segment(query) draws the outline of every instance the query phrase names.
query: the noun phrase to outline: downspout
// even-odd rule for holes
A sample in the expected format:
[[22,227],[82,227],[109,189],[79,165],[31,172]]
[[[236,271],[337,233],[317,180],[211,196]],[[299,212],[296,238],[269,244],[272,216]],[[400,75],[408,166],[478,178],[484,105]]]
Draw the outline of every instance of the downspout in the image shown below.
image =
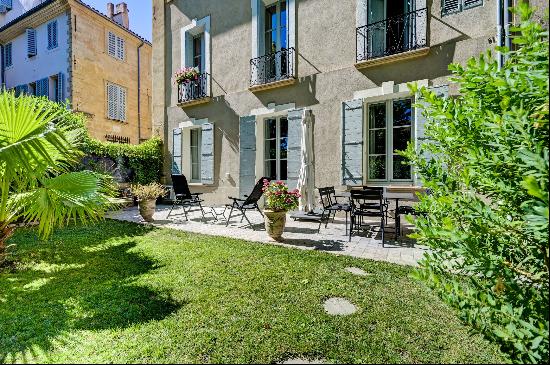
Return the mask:
[[[497,3],[496,10],[497,30],[496,39],[498,48],[503,46],[503,22],[502,1],[504,0],[497,0],[496,3]],[[503,62],[502,55],[500,51],[497,51],[498,69],[500,70],[502,66]]]
[[511,23],[510,4],[510,0],[504,0],[504,10],[503,8],[504,16],[504,46],[508,48],[508,50],[511,50],[511,44],[510,29]]
[[137,68],[138,76],[137,80],[138,88],[137,86],[138,114],[138,139],[137,143],[139,144],[141,140],[141,86],[141,76],[140,55],[140,50],[141,48],[144,44],[143,40],[139,46],[138,45],[137,52]]
[[0,75],[1,79],[1,89],[4,90],[5,88],[5,76],[4,51],[4,44],[0,45],[0,49],[1,65],[1,71]]

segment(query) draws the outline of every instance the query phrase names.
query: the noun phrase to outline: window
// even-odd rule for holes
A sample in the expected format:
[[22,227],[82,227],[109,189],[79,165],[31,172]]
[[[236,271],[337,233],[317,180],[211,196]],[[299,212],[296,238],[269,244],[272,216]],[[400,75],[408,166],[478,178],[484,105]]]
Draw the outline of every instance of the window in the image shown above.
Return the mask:
[[28,89],[29,95],[37,96],[36,95],[36,82],[33,82],[28,85]]
[[483,5],[483,0],[442,0],[441,11],[443,15],[448,15],[462,11],[468,9]]
[[37,55],[36,33],[36,31],[37,30],[28,28],[27,30],[26,28],[27,42],[27,53],[29,58]]
[[47,24],[48,48],[47,46],[48,50],[54,49],[57,48],[58,44],[57,35],[58,32],[57,21],[53,21]]
[[201,182],[201,156],[202,130],[198,128],[194,128],[190,130],[190,149],[191,181],[194,182]]
[[109,119],[120,121],[126,121],[126,89],[118,85],[108,83],[107,86],[107,115]]
[[13,65],[12,54],[12,43],[8,43],[4,48],[4,61],[5,67],[10,67]]
[[265,142],[264,153],[265,167],[264,176],[276,180],[287,180],[287,164],[288,142],[288,120],[285,116],[278,118],[270,118],[265,120]]
[[412,103],[411,99],[401,99],[377,103],[369,104],[367,110],[367,161],[368,181],[412,181],[412,171],[411,166],[405,163],[406,159],[396,153],[405,149],[413,137],[412,132]]
[[265,34],[264,53],[267,54],[273,53],[287,48],[287,18],[286,1],[277,0],[273,5],[266,7],[265,12]]
[[109,55],[120,60],[124,60],[125,58],[125,43],[123,39],[117,36],[114,33],[110,32],[108,34],[108,51]]
[[3,13],[5,13],[13,8],[12,4],[12,0],[0,0],[0,14]]
[[202,34],[199,35],[194,37],[193,38],[193,55],[192,53],[193,61],[193,67],[196,67],[201,73],[202,69],[202,60],[203,56],[202,47]]

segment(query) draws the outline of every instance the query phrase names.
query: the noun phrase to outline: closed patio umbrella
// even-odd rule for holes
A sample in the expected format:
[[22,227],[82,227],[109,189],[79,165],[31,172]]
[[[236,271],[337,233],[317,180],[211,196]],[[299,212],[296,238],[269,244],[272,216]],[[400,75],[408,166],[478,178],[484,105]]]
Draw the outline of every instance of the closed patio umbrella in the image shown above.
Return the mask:
[[302,124],[301,149],[301,167],[297,187],[301,195],[299,206],[300,211],[305,212],[312,212],[315,207],[315,177],[314,162],[313,139],[313,119],[311,110],[305,109],[303,113]]

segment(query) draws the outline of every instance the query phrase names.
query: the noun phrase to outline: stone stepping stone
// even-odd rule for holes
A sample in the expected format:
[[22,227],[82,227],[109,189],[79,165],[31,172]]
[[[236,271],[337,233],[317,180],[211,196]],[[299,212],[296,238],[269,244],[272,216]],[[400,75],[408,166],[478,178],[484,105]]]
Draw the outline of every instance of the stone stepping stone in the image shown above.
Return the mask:
[[280,363],[283,364],[323,364],[324,362],[324,360],[319,360],[321,359],[315,360],[311,360],[300,358],[292,358]]
[[373,275],[361,269],[356,267],[347,267],[349,268],[345,268],[345,270],[355,275],[362,276],[366,276]]
[[350,302],[346,299],[342,298],[331,298],[326,300],[324,304],[324,308],[327,313],[331,315],[351,315],[357,311],[357,307]]

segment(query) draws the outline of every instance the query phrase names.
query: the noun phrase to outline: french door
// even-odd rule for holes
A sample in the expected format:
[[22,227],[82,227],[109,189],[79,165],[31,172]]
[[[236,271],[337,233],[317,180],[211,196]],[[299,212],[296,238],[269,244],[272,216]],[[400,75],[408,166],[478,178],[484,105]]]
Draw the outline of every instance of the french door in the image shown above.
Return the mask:
[[264,168],[264,176],[276,180],[286,181],[287,179],[288,132],[288,119],[285,117],[281,117],[277,118],[269,118],[265,120],[264,140],[264,159],[265,163]]

